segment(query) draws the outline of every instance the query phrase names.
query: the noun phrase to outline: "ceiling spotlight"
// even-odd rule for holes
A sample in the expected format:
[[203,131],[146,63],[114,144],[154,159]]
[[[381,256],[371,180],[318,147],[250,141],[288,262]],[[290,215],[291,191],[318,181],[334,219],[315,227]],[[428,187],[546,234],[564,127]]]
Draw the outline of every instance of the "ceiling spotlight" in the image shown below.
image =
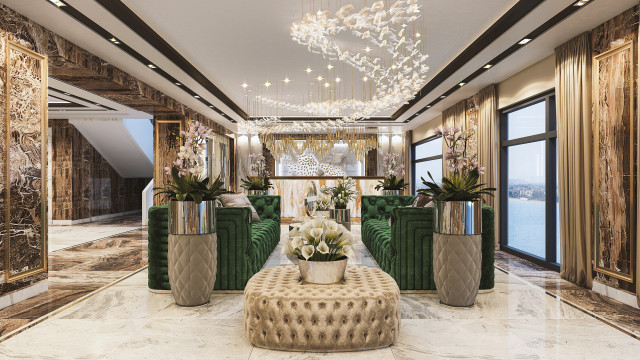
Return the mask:
[[110,41],[115,42],[117,42],[117,39],[114,37],[113,36],[110,40]]
[[441,98],[442,99],[443,99],[447,96],[443,95],[439,97]]
[[415,35],[416,37],[420,37],[421,35],[418,31]]
[[199,99],[201,97],[198,95],[194,95],[195,98]]
[[407,24],[405,23],[401,25],[403,26],[401,27],[406,28],[407,26]]
[[147,66],[152,69],[156,69],[157,67],[153,64],[148,64]]
[[242,85],[243,88],[247,88],[248,86],[248,85],[245,81]]
[[267,88],[272,85],[271,84],[269,81],[268,81],[264,83],[264,87],[265,85]]
[[179,86],[183,85],[179,82],[176,82],[175,85]]
[[102,106],[98,103],[94,103],[94,105],[98,106]]
[[284,80],[285,84],[286,83],[290,82],[290,80],[287,76]]
[[214,108],[214,105],[209,105],[210,108]]
[[327,66],[330,71],[333,67],[334,69],[334,66],[330,64]]
[[115,41],[114,44],[118,45],[121,43],[119,41]]
[[460,82],[458,85],[462,87],[463,86],[467,83],[463,82]]
[[394,63],[394,66],[393,64],[391,68],[393,69],[397,69],[397,67]]
[[487,65],[483,66],[484,69],[488,69],[492,67],[494,65],[490,64],[485,64]]
[[325,82],[324,86],[327,87],[329,87],[331,85],[327,82]]
[[361,79],[365,82],[368,80],[368,77],[365,76]]
[[59,7],[64,6],[66,6],[66,4],[60,0],[49,0],[50,2]]
[[338,77],[336,77],[335,80],[335,82],[339,82],[342,80]]
[[431,105],[427,105],[426,107],[427,109],[433,107]]
[[529,38],[525,38],[521,40],[521,41],[517,44],[524,45],[530,42],[532,40]]
[[589,0],[582,0],[578,1],[578,2],[573,5],[575,6],[582,6],[586,4]]
[[66,92],[62,94],[69,96],[70,94],[71,93]]
[[370,50],[372,49],[367,46],[365,49],[366,52],[372,51]]
[[308,67],[305,71],[308,73],[310,73],[312,70]]
[[323,80],[322,76],[318,76],[317,79],[319,81]]

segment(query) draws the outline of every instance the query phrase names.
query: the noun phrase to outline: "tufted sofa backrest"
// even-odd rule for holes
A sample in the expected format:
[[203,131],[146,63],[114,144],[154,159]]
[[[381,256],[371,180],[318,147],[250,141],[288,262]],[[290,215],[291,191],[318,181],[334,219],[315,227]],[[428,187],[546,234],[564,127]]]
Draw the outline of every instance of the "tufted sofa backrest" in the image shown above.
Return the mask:
[[281,212],[281,197],[278,195],[248,195],[249,200],[255,209],[259,216],[261,220],[271,219],[275,221],[280,222]]
[[412,195],[363,195],[361,198],[361,223],[365,223],[367,220],[371,219],[386,220],[390,218],[393,208],[410,206],[416,197]]

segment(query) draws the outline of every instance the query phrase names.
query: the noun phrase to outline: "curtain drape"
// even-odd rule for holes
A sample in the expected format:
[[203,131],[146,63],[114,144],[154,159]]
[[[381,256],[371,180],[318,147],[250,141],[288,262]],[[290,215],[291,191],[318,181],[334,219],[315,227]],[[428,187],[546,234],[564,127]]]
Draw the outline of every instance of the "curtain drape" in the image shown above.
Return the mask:
[[591,162],[592,158],[591,79],[591,38],[589,33],[584,33],[555,49],[556,63],[555,72],[558,155],[561,237],[561,277],[580,286],[591,288],[593,279],[591,265],[592,252],[591,217],[592,190],[591,186],[592,170]]
[[[478,145],[477,148],[478,161],[480,165],[485,167],[485,172],[480,178],[480,182],[492,187],[497,187],[497,160],[496,156],[497,150],[496,120],[497,104],[497,97],[495,85],[491,85],[479,91],[478,98],[478,113],[477,138]],[[495,202],[495,197],[484,197],[486,205],[494,207]]]
[[404,178],[406,183],[410,185],[405,189],[404,194],[408,195],[412,194],[411,191],[413,184],[411,184],[412,178],[412,166],[411,159],[412,143],[413,131],[409,130],[404,133],[403,142],[403,161],[405,168],[405,174]]

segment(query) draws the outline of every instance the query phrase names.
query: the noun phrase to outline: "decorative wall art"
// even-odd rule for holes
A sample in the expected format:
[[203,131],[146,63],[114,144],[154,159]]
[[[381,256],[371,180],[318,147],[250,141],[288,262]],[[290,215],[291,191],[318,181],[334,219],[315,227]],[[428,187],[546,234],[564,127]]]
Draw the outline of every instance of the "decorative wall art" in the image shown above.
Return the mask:
[[594,104],[595,181],[596,211],[595,262],[594,267],[597,272],[630,282],[634,282],[634,270],[633,255],[635,251],[633,239],[636,231],[634,198],[635,180],[634,159],[636,135],[634,95],[634,41],[628,41],[593,58],[593,66],[595,87]]
[[[346,144],[335,144],[328,152],[322,160],[310,150],[306,150],[300,155],[292,151],[282,156],[280,161],[276,161],[276,176],[365,176],[364,172],[365,160],[359,160]],[[295,142],[302,142],[302,140],[298,140]]]
[[2,59],[0,66],[0,134],[2,140],[0,146],[0,156],[2,163],[0,170],[0,249],[0,271],[3,276],[1,282],[7,283],[46,271],[47,267],[46,190],[46,167],[47,125],[47,57],[11,42],[4,37],[0,41],[0,52]]

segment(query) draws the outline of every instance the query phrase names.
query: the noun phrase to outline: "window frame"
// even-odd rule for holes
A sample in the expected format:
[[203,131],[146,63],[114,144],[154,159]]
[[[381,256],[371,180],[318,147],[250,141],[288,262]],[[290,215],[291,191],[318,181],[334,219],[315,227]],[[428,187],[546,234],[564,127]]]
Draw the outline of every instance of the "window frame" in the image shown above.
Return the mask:
[[[557,153],[557,131],[555,89],[528,98],[500,110],[500,230],[500,250],[520,257],[542,266],[556,271],[560,270],[560,259],[556,259],[557,249],[557,240],[556,235],[557,225],[561,219],[556,219]],[[544,141],[545,153],[545,258],[534,255],[508,245],[508,201],[509,197],[508,180],[508,148],[515,145],[521,145],[540,141]],[[545,103],[545,132],[514,139],[507,140],[508,132],[508,114],[513,112],[541,102]]]
[[412,178],[411,190],[413,195],[416,195],[416,184],[417,180],[416,175],[416,164],[423,162],[431,161],[441,159],[443,159],[443,152],[441,147],[440,154],[428,157],[420,158],[416,159],[416,147],[423,144],[430,142],[442,137],[442,135],[433,135],[415,143],[412,144],[411,153],[411,162]]

